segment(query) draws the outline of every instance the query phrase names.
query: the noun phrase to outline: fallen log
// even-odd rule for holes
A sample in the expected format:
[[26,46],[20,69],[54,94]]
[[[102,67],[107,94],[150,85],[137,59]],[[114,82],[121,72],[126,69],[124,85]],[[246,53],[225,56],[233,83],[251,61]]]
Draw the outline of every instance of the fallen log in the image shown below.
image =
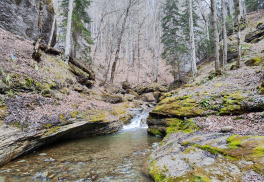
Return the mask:
[[89,75],[89,78],[87,79],[91,80],[95,80],[95,75],[92,71],[88,70],[85,66],[80,63],[76,61],[70,56],[69,58],[69,62],[77,67]]
[[60,55],[61,53],[61,51],[53,47],[47,47],[49,46],[41,43],[39,46],[41,50],[46,52],[48,54],[56,55]]

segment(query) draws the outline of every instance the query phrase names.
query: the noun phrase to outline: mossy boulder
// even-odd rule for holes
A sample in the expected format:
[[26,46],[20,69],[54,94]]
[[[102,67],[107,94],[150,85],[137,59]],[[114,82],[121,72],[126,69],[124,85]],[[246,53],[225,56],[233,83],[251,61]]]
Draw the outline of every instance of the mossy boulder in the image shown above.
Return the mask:
[[125,98],[129,101],[131,102],[132,101],[137,99],[136,96],[135,96],[131,94],[125,94]]
[[256,43],[263,39],[264,37],[264,29],[258,29],[258,30],[251,32],[250,31],[247,35],[246,33],[245,39],[245,42],[250,43]]
[[178,97],[179,96],[169,97],[164,99],[154,108],[150,114],[153,115],[171,116],[175,116],[181,118],[188,117],[186,118],[192,117],[199,116],[203,115],[204,108],[199,105],[196,100],[187,95],[188,96]]
[[244,63],[248,66],[262,66],[264,62],[264,57],[260,57],[262,56],[258,57],[256,57],[248,60]]
[[128,90],[132,88],[130,83],[128,81],[124,81],[123,83],[122,81],[122,87],[124,90]]
[[264,24],[261,22],[259,22],[256,27],[256,29],[259,29],[260,30],[264,29]]
[[105,102],[114,103],[112,104],[119,103],[120,103],[124,101],[123,98],[124,97],[120,94],[110,94],[105,92],[101,90],[102,94],[102,100]]
[[[149,127],[149,128],[148,132],[152,134],[156,135],[157,131],[161,133],[161,136],[166,136],[167,134],[180,132],[187,133],[191,133],[195,131],[199,130],[199,128],[192,119],[188,119],[170,118],[161,118],[163,119],[152,118],[150,115],[147,119],[147,123]],[[155,133],[152,132],[155,131]]]
[[131,89],[129,90],[129,94],[134,95],[138,100],[140,97],[136,92]]
[[246,136],[225,134],[213,133],[208,134],[200,133],[193,133],[189,134],[178,132],[180,133],[174,133],[165,138],[155,150],[151,154],[148,160],[148,174],[156,181],[168,181],[172,182],[185,181],[246,181],[244,176],[254,176],[259,178],[257,179],[263,179],[264,171],[264,136]]
[[259,88],[259,92],[257,92],[261,95],[264,95],[264,82],[262,82],[260,86],[257,87],[258,90]]
[[147,87],[144,85],[137,85],[134,89],[133,87],[133,91],[134,91],[139,95],[143,94],[143,92],[144,94]]
[[155,102],[156,100],[154,96],[154,93],[152,92],[148,93],[145,93],[140,96],[140,99],[145,102]]
[[222,100],[222,107],[219,111],[219,112],[221,115],[230,114],[241,114],[245,111],[244,110],[242,107],[242,103],[240,103],[246,99],[246,97],[245,93],[239,92],[235,92],[231,94],[226,94]]

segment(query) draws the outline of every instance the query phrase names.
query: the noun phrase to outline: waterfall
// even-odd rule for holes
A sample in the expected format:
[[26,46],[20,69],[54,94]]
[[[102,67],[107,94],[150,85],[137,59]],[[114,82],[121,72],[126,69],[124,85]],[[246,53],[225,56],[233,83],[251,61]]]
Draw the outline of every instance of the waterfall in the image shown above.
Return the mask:
[[132,119],[130,124],[123,126],[123,130],[126,130],[138,128],[148,128],[147,123],[146,125],[146,120],[149,114],[149,112],[145,112],[147,111],[143,112],[139,114],[138,114]]

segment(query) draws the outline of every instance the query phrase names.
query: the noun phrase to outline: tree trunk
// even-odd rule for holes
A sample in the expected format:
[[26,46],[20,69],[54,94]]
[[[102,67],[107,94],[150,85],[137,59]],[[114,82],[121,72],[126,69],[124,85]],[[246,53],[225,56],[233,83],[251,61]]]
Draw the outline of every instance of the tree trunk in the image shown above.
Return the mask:
[[232,28],[234,34],[234,20],[235,22],[234,17],[234,10],[235,12],[234,7],[234,0],[230,0],[228,1],[229,7],[229,11],[231,16],[232,22]]
[[60,0],[58,0],[56,7],[54,10],[54,17],[52,25],[51,33],[48,44],[48,50],[50,48],[54,33],[56,25],[57,17],[57,13],[60,2]]
[[225,0],[222,0],[222,20],[223,36],[223,68],[226,65],[227,61],[227,39],[226,24],[226,9]]
[[95,80],[95,76],[93,72],[89,70],[83,65],[80,63],[76,61],[71,57],[69,55],[69,62],[77,67],[83,71],[89,74],[89,80]]
[[219,61],[219,37],[217,27],[217,19],[216,8],[216,4],[215,0],[211,0],[211,5],[213,20],[213,28],[214,40],[214,44],[215,54],[214,52],[215,60],[215,70],[216,74],[221,74],[221,71]]
[[71,49],[71,27],[72,19],[73,5],[73,1],[75,0],[69,0],[68,15],[67,23],[66,38],[65,53],[65,63],[68,64],[70,51]]
[[189,21],[190,33],[190,37],[191,53],[191,64],[192,68],[193,80],[196,77],[197,73],[196,60],[196,56],[194,36],[193,27],[193,22],[192,5],[192,0],[189,0]]
[[40,0],[39,7],[38,25],[38,35],[36,39],[35,44],[33,51],[32,58],[39,62],[41,61],[41,57],[40,46],[39,48],[40,44],[40,43],[42,40],[41,33],[42,35],[42,27],[43,21],[42,23],[43,15],[43,9],[44,3],[43,5],[43,0]]
[[123,23],[122,22],[122,26],[120,36],[118,39],[117,44],[117,48],[114,61],[112,66],[111,73],[110,81],[112,84],[114,80],[114,76],[116,69],[117,62],[119,58],[118,56],[119,56],[120,49],[120,45],[122,42],[122,40],[125,29],[126,22],[128,17],[131,6],[131,0],[129,0],[129,4],[126,10],[126,11]]
[[237,39],[238,41],[238,56],[236,66],[237,68],[241,67],[241,38],[240,27],[242,15],[241,9],[244,10],[240,7],[242,6],[241,0],[238,0],[237,5],[237,13],[238,29]]

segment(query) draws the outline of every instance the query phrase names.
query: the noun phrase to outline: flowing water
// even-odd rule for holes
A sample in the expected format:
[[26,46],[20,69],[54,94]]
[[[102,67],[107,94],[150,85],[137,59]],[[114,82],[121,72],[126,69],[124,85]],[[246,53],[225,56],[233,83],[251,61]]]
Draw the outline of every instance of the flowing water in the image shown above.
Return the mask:
[[38,182],[47,181],[78,181],[92,182],[96,181],[101,182],[117,182],[121,181],[146,182],[151,181],[148,177],[141,172],[144,163],[154,143],[161,141],[161,138],[154,137],[147,134],[147,126],[145,123],[148,113],[146,112],[139,115],[132,119],[131,124],[124,126],[120,132],[111,135],[91,137],[68,141],[54,145],[44,149],[41,149],[32,153],[21,157],[0,168],[0,182],[25,182],[34,181]]

